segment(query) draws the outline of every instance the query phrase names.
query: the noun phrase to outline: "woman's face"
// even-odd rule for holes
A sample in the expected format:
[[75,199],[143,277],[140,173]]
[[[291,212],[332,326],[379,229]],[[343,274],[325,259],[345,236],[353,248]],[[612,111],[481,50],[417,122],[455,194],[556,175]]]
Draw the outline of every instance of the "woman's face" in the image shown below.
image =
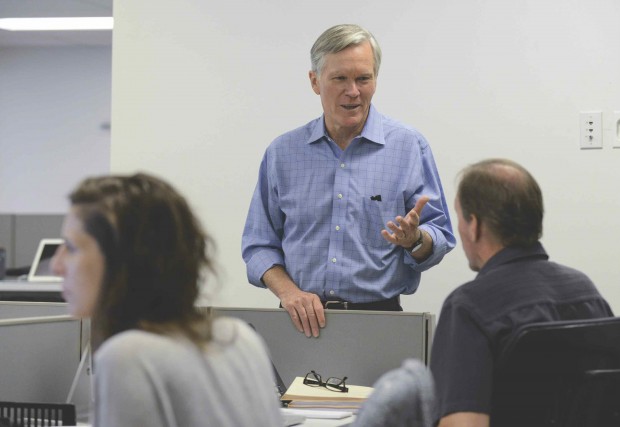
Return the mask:
[[93,315],[104,276],[105,260],[96,240],[84,230],[82,221],[77,214],[76,209],[73,206],[65,218],[62,228],[63,245],[59,247],[52,261],[52,268],[55,274],[63,277],[63,296],[68,304],[69,312],[73,316],[82,318],[89,317]]

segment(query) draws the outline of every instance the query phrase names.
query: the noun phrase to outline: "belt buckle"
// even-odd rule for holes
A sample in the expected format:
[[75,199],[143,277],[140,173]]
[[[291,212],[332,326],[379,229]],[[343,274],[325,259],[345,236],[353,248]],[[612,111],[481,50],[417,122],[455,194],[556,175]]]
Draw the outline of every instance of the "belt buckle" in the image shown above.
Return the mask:
[[[329,301],[329,300],[325,302],[325,309],[341,309],[348,310],[348,302],[346,301],[337,301],[339,300],[333,301]],[[330,307],[330,305],[334,305],[336,307]]]

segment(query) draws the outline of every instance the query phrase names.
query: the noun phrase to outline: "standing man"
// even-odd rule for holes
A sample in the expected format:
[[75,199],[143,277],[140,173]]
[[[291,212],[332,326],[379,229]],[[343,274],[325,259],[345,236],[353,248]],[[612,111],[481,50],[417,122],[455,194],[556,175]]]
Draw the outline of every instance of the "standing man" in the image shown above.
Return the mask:
[[325,325],[324,308],[402,311],[399,295],[416,292],[422,272],[438,263],[456,245],[440,180],[429,145],[418,131],[380,114],[371,104],[381,60],[381,50],[371,33],[356,25],[338,25],[325,31],[312,46],[309,78],[313,91],[320,97],[324,115],[275,139],[268,148],[261,163],[258,182],[250,207],[243,235],[242,252],[246,264],[249,282],[256,286],[269,288],[279,299],[299,331],[316,337]]
[[436,386],[439,427],[461,426],[488,427],[490,422],[493,367],[514,332],[522,326],[536,322],[611,317],[613,313],[590,279],[584,274],[574,269],[551,262],[539,241],[542,235],[543,205],[541,190],[532,176],[522,166],[507,160],[493,159],[480,162],[465,169],[462,173],[455,203],[458,220],[458,231],[470,268],[479,273],[474,280],[459,287],[448,296],[443,305],[433,342],[431,364]]

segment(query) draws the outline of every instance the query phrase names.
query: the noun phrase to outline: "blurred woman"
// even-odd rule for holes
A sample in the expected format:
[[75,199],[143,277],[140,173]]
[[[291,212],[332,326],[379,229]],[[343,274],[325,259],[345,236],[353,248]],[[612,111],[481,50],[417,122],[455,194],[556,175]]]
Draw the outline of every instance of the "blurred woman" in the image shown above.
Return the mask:
[[212,260],[209,255],[210,242],[184,198],[166,182],[145,173],[131,176],[105,176],[86,179],[70,195],[71,206],[63,225],[62,232],[65,242],[53,259],[53,271],[64,278],[63,295],[73,316],[92,319],[92,334],[96,346],[94,366],[95,402],[92,423],[97,427],[159,426],[176,427],[211,426],[280,426],[282,421],[274,388],[272,368],[264,343],[247,324],[233,318],[217,318],[211,321],[195,306],[201,280],[206,272],[212,270]]

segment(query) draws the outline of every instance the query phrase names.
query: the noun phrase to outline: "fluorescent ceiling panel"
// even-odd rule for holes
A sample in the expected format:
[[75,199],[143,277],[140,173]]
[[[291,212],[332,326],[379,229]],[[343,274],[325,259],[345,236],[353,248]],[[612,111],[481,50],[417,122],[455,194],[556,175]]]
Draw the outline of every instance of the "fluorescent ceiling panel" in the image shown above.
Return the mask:
[[12,31],[64,31],[87,30],[113,30],[113,17],[72,17],[62,18],[4,18],[0,19],[0,29]]

